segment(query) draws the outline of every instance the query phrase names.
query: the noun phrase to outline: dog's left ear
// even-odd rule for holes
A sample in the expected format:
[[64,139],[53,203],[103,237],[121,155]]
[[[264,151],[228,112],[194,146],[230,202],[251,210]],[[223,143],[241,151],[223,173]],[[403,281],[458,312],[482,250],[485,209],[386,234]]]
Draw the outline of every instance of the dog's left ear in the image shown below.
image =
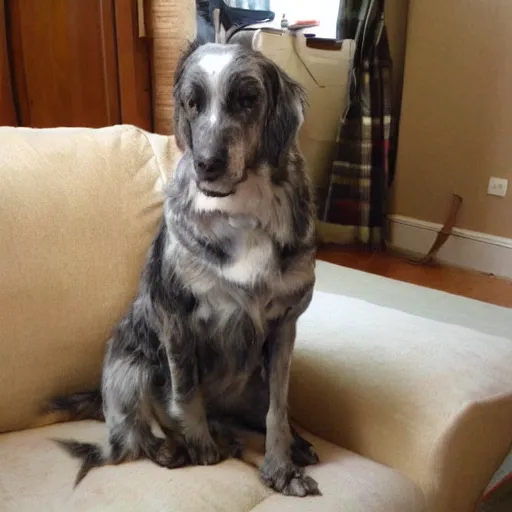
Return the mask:
[[302,86],[290,77],[278,66],[270,61],[266,64],[267,86],[269,96],[268,109],[266,115],[265,127],[263,139],[263,149],[268,162],[276,168],[280,165],[282,157],[287,154],[290,146],[294,141],[303,122],[307,104],[306,93]]

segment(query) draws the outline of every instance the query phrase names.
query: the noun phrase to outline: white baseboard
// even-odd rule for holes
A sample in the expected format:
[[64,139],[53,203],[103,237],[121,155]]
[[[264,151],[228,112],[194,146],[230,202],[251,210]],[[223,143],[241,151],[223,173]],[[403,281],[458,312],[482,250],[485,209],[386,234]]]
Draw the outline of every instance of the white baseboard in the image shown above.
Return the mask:
[[[453,233],[439,252],[437,259],[442,262],[460,267],[472,269],[482,272],[512,279],[512,239],[500,237],[458,228],[454,228]],[[442,229],[442,225],[399,215],[390,215],[390,245],[395,248],[421,254],[426,254],[432,245],[438,232]]]

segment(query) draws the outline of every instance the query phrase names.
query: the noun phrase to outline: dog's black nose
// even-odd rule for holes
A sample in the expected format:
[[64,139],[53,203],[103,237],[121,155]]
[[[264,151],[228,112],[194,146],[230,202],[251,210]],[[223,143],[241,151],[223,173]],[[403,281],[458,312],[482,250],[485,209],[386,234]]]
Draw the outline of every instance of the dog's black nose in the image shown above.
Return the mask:
[[217,179],[224,174],[226,170],[227,158],[223,155],[217,155],[209,158],[205,156],[197,158],[195,163],[197,175],[200,181],[213,181]]

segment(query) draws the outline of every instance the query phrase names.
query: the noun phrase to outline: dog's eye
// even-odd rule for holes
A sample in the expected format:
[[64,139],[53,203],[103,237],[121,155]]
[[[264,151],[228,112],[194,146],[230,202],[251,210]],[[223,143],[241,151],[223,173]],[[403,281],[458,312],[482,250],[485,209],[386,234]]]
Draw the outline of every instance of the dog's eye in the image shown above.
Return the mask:
[[238,99],[238,102],[241,108],[247,109],[251,109],[256,103],[258,98],[256,94],[243,94],[245,95],[240,95]]

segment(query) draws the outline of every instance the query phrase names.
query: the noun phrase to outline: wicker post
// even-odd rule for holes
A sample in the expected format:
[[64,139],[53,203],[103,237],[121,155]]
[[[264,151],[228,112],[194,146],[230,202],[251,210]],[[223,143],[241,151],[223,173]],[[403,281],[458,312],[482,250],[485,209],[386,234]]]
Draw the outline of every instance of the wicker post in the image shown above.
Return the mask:
[[180,55],[187,42],[195,38],[196,28],[196,22],[195,18],[196,8],[194,0],[150,0],[152,48],[152,80],[154,132],[170,136],[173,132],[173,102],[172,91],[174,71]]

